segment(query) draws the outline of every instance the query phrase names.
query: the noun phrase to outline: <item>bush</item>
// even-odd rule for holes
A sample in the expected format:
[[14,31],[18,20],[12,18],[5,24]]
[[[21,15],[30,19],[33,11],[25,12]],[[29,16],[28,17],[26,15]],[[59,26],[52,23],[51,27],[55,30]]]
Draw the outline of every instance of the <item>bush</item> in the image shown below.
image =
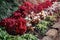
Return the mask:
[[9,17],[12,15],[12,12],[17,10],[18,9],[17,6],[19,6],[15,3],[10,1],[8,3],[7,0],[0,0],[0,20],[4,18]]
[[42,21],[36,25],[36,29],[38,30],[41,35],[45,35],[46,30],[47,32],[48,26],[46,26],[50,23],[47,21]]
[[25,34],[21,36],[23,38],[27,40],[38,40],[37,37],[31,34]]

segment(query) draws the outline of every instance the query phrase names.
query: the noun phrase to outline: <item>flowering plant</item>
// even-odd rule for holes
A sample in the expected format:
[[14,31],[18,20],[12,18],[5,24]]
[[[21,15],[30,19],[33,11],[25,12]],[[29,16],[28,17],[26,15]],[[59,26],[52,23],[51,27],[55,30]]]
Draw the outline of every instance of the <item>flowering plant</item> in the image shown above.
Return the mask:
[[25,33],[27,29],[26,24],[26,20],[25,22],[24,18],[20,17],[19,19],[9,18],[5,18],[7,19],[2,20],[1,25],[6,26],[6,28],[5,26],[6,30],[10,33],[12,33],[15,32],[13,33],[24,34]]
[[[6,18],[4,19],[0,22],[0,25],[5,26],[5,28],[6,28],[7,32],[11,33],[20,34],[21,35],[21,34],[24,34],[27,31],[27,25],[26,24],[27,24],[27,20],[25,19],[27,15],[28,18],[30,18],[32,22],[34,20],[34,22],[39,22],[39,21],[42,15],[42,18],[45,17],[42,14],[44,14],[44,12],[42,13],[41,11],[46,9],[46,8],[50,7],[52,5],[52,2],[51,1],[46,1],[46,2],[40,3],[39,4],[35,6],[35,5],[32,4],[28,2],[24,2],[23,5],[19,6],[19,9],[13,13],[13,15],[10,17],[9,18]],[[34,24],[30,22],[31,24]],[[39,13],[40,11],[41,13]],[[28,15],[30,15],[29,17]],[[38,20],[36,21],[36,19]],[[32,11],[33,11],[33,12]],[[31,12],[32,12],[32,13]],[[35,18],[34,18],[35,17]],[[34,19],[33,18],[34,18]]]

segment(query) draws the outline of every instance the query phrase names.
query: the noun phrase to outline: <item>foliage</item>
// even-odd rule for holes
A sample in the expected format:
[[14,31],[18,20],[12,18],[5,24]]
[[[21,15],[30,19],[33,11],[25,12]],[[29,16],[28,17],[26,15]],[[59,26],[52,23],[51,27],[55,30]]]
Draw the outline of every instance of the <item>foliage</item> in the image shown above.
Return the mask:
[[43,20],[39,23],[45,26],[47,26],[49,23],[49,21],[47,21]]
[[38,40],[37,37],[33,36],[35,35],[29,34],[25,34],[21,36],[23,38],[27,40]]
[[29,34],[20,35],[22,36],[16,35],[17,36],[10,35],[6,32],[5,28],[0,26],[0,40],[38,40],[36,36],[33,35],[28,33]]
[[57,20],[56,17],[57,16],[52,15],[54,16],[47,16],[45,20],[48,21],[53,22]]
[[[43,10],[46,8],[50,7],[52,5],[52,2],[48,1],[44,3],[41,3],[41,4],[37,5],[37,7],[34,8],[35,5],[30,4],[29,2],[26,2],[22,6],[19,6],[19,9],[17,8],[18,5],[15,2],[14,0],[0,0],[0,20],[3,19],[1,22],[2,22],[2,24],[4,24],[4,26],[7,26],[4,28],[4,27],[2,27],[0,26],[0,40],[38,40],[37,37],[31,34],[24,34],[26,32],[27,29],[26,29],[27,27],[26,27],[26,22],[25,22],[26,20],[24,19],[31,11],[36,11],[39,12]],[[51,23],[52,21],[55,21],[55,19],[53,19],[54,17],[52,16],[51,17],[49,16],[49,17],[47,17],[47,19],[48,21],[42,21],[36,25],[36,28],[38,29],[39,32],[40,32],[40,34],[44,35],[48,28],[48,24]],[[7,29],[7,31],[9,31],[10,33],[15,33],[13,31],[17,32],[17,34],[24,34],[25,35],[19,36],[19,35],[16,36],[10,35],[6,31],[5,28]],[[42,4],[44,4],[43,6]],[[11,16],[13,14],[13,16]],[[7,19],[6,17],[8,17]],[[4,19],[5,17],[6,19]],[[18,10],[17,10],[18,9]],[[17,11],[16,10],[17,10]],[[15,12],[14,11],[15,11]],[[14,12],[14,13],[13,12]],[[50,22],[51,21],[51,22]],[[0,24],[1,25],[1,24]]]
[[[18,18],[18,14],[17,16],[15,15],[12,17],[7,18],[3,19],[0,23],[2,23],[0,25],[5,27],[6,31],[10,34],[20,34],[21,35],[25,33],[27,29],[26,24],[26,20],[24,18],[20,17],[20,14]],[[17,18],[17,19],[16,20],[16,18]],[[22,23],[23,23],[23,24],[22,25]]]
[[41,22],[37,24],[36,28],[37,28],[40,34],[44,35],[48,28],[48,26],[46,26],[50,23],[47,21],[41,21]]
[[6,0],[0,0],[0,20],[7,17],[11,16],[13,11],[17,10],[18,8],[17,9],[17,4],[13,2],[9,2],[11,1],[7,2]]

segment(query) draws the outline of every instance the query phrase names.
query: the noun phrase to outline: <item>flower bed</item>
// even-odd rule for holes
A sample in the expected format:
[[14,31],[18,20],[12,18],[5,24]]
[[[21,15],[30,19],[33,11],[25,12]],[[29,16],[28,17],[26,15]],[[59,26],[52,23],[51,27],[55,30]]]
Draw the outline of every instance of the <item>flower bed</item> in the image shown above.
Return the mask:
[[[46,1],[47,2],[40,3],[36,5],[34,5],[28,2],[25,2],[22,5],[18,7],[18,10],[12,13],[12,15],[9,17],[8,18],[5,18],[0,21],[0,25],[3,27],[1,28],[1,40],[18,40],[21,39],[21,40],[38,40],[39,38],[38,36],[41,35],[42,37],[45,36],[46,31],[47,32],[47,30],[49,30],[50,26],[52,26],[55,22],[57,22],[57,17],[58,17],[58,14],[57,14],[59,9],[55,9],[60,7],[57,6],[57,7],[54,6],[57,5],[57,2],[54,1],[54,4],[53,1]],[[21,36],[11,36],[11,35],[21,35]],[[4,30],[6,31],[4,35],[2,35],[2,33],[4,33]],[[4,30],[2,28],[5,28]],[[34,35],[37,35],[37,36],[34,36]],[[15,39],[17,37],[17,39]],[[10,37],[11,39],[9,39]],[[11,34],[11,35],[8,35]],[[7,32],[9,32],[7,33]],[[8,34],[8,33],[10,33]],[[47,9],[47,10],[46,10]],[[57,10],[57,11],[56,11]],[[7,36],[6,36],[7,35]],[[6,37],[5,36],[6,36]],[[8,38],[8,39],[7,38]]]

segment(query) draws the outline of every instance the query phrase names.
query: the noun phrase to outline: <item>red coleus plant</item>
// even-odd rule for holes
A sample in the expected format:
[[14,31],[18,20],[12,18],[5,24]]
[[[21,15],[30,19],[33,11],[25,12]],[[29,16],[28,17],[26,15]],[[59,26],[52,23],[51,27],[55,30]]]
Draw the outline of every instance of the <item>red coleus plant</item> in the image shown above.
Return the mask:
[[43,7],[46,8],[50,7],[52,4],[52,2],[48,1],[44,2],[46,3],[42,3]]
[[28,15],[33,9],[34,8],[33,4],[32,4],[29,2],[24,2],[23,5],[19,6],[19,9],[18,9],[22,17],[24,17]]
[[33,4],[29,2],[26,2],[22,5],[26,6],[27,9],[31,11],[34,7],[34,5]]
[[11,18],[13,18],[17,19],[21,17],[21,14],[19,10],[18,10],[14,12]]
[[27,12],[27,13],[32,11],[32,10],[34,7],[34,5],[29,2],[24,2],[22,6],[19,6],[20,11],[23,12]]
[[43,10],[43,6],[41,5],[35,5],[34,10],[35,13],[41,12]]
[[7,32],[12,33],[16,34],[14,33],[19,34],[24,34],[25,33],[27,29],[26,25],[26,21],[22,16],[21,18],[21,13],[18,11],[17,11],[12,14],[14,15],[8,18],[3,19],[0,23],[0,25],[5,26],[5,27],[7,31]]
[[25,33],[27,29],[26,24],[26,20],[23,18],[21,17],[17,19],[11,18],[7,18],[2,20],[1,23],[2,26],[5,26],[6,30],[10,33],[14,33],[12,32],[19,34],[24,34]]
[[19,22],[19,29],[16,29],[16,31],[19,30],[18,34],[19,33],[20,34],[24,34],[25,33],[27,29],[26,24],[26,20],[25,19],[21,17],[21,19],[20,17],[17,21]]
[[59,0],[44,0],[46,1],[57,2]]
[[47,2],[39,3],[39,4],[34,6],[34,12],[40,12],[45,9],[51,6],[52,4],[52,2],[50,1],[45,1]]
[[57,2],[59,0],[51,0],[51,2]]

